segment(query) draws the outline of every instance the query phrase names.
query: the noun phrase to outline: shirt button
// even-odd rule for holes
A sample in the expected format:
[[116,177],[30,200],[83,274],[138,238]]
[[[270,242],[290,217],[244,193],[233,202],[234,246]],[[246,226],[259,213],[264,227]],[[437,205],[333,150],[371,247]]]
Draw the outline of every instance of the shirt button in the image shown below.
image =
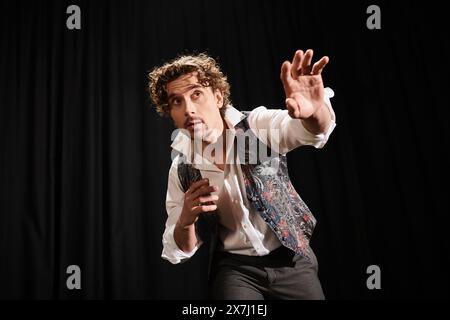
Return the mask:
[[247,226],[244,222],[243,227],[245,230],[247,227]]

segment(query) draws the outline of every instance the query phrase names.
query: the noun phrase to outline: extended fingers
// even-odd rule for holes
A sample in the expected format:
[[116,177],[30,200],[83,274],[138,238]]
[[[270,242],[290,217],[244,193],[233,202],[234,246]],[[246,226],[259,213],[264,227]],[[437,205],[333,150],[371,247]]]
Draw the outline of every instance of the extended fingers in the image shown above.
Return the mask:
[[291,80],[292,82],[291,68],[292,66],[290,62],[289,61],[285,61],[282,65],[281,69],[280,78],[284,86],[286,86]]
[[305,53],[301,62],[301,75],[309,75],[311,72],[311,64],[313,55],[313,51],[312,49],[308,49]]
[[[290,65],[290,73],[292,78],[296,80],[299,76],[306,75],[318,75],[322,72],[325,65],[329,62],[329,58],[326,56],[323,57],[313,65],[312,64],[313,55],[314,53],[312,49],[308,49],[304,54],[302,50],[297,50],[294,55],[292,62],[292,65]],[[288,70],[286,61],[282,68],[282,79],[284,83],[288,78],[286,77],[283,78],[284,72]]]
[[312,72],[313,75],[318,75],[322,73],[323,69],[329,61],[329,58],[326,56],[323,57],[313,65]]
[[292,78],[297,79],[301,74],[301,62],[303,59],[304,54],[302,50],[297,50],[295,53],[293,58],[291,72]]

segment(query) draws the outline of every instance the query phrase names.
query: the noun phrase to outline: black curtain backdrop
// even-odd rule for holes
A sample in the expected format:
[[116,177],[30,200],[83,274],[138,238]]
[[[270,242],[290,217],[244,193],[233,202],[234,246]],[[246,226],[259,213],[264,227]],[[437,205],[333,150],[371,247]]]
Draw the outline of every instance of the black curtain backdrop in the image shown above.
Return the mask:
[[[449,136],[448,104],[448,22],[442,2],[403,2],[257,1],[75,1],[2,1],[0,7],[0,299],[36,298],[41,299],[200,299],[206,295],[207,249],[203,248],[189,262],[174,266],[160,258],[165,218],[165,195],[170,162],[172,122],[159,117],[151,105],[146,89],[147,71],[180,53],[205,51],[218,59],[231,84],[233,105],[244,111],[263,105],[273,108],[284,108],[284,96],[279,74],[282,61],[291,59],[296,49],[314,48],[316,56],[329,55],[330,61],[323,75],[325,84],[336,92],[332,101],[337,117],[337,127],[323,150],[306,147],[291,152],[288,157],[290,174],[294,184],[319,221],[312,242],[320,263],[319,274],[328,299],[449,298],[448,181],[447,176]],[[381,31],[366,28],[367,8],[372,3],[381,7]],[[66,29],[67,7],[72,4],[81,7],[81,30]],[[68,265],[81,266],[82,290],[67,290]],[[381,290],[369,290],[366,286],[368,265],[378,265],[381,270]]]

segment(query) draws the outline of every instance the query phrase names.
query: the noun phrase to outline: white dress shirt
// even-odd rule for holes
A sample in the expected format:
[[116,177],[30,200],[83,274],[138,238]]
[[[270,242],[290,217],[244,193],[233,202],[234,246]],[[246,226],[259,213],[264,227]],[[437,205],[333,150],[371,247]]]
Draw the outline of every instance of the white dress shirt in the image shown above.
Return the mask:
[[[209,214],[219,214],[219,235],[223,250],[233,253],[254,256],[263,256],[282,245],[281,243],[259,214],[247,200],[242,170],[237,161],[225,164],[223,171],[206,158],[202,158],[200,163],[193,163],[194,168],[199,169],[203,178],[208,178],[210,184],[220,187],[216,193],[219,197],[216,213]],[[336,118],[329,99],[335,95],[330,88],[325,88],[325,104],[330,110],[332,121],[327,131],[323,134],[313,134],[306,130],[301,120],[291,118],[286,110],[259,107],[250,112],[248,119],[249,126],[259,139],[280,154],[284,154],[297,147],[304,145],[309,145],[322,149],[336,125]],[[163,245],[162,257],[174,264],[179,263],[193,256],[202,243],[201,238],[193,250],[187,253],[181,250],[177,245],[174,239],[174,231],[176,223],[181,213],[184,201],[184,192],[178,177],[177,171],[179,155],[173,159],[169,172],[166,202],[166,208],[168,216],[162,241]],[[232,106],[228,106],[225,113],[224,118],[230,130],[227,130],[227,151],[231,150],[235,132],[234,127],[243,119],[244,115]],[[186,134],[179,132],[171,145],[173,149],[189,156],[192,148],[192,141]],[[264,130],[264,134],[258,133]]]

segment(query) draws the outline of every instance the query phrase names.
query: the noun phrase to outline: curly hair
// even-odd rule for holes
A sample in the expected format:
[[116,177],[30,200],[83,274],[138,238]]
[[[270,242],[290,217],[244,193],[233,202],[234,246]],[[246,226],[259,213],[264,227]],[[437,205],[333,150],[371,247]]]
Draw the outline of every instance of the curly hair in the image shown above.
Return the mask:
[[222,115],[227,105],[231,103],[230,98],[230,86],[225,75],[222,73],[218,64],[213,58],[204,53],[193,55],[183,55],[179,56],[173,60],[153,69],[148,76],[148,87],[151,99],[156,108],[157,112],[162,116],[170,116],[170,108],[168,104],[167,88],[167,84],[181,76],[196,71],[198,80],[201,85],[205,87],[210,87],[215,91],[216,89],[220,90],[223,96],[223,106],[220,110]]

